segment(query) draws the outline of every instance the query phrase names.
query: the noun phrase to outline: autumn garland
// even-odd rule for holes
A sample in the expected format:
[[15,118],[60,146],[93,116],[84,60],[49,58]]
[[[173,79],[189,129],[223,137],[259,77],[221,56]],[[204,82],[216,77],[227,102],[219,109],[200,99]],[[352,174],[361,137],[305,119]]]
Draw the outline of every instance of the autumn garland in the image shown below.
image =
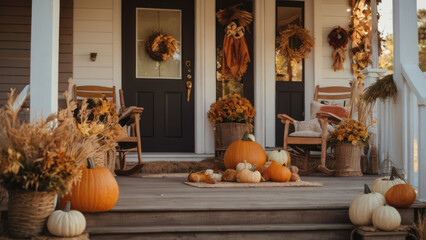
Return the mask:
[[332,56],[334,62],[332,67],[334,71],[342,70],[344,69],[343,64],[344,63],[346,59],[346,55],[345,55],[347,48],[348,40],[349,36],[346,30],[338,26],[331,31],[328,36],[328,41],[329,43],[334,49]]
[[[288,29],[284,30],[279,33],[279,37],[277,39],[277,49],[279,50],[279,54],[285,57],[291,61],[292,60],[300,61],[302,59],[306,58],[311,51],[314,46],[314,38],[309,35],[309,31],[301,26],[293,25],[288,25]],[[301,44],[298,46],[292,46],[292,39],[295,39],[296,41],[300,41]]]
[[146,49],[151,58],[155,60],[156,61],[166,61],[172,58],[178,47],[177,44],[176,39],[172,36],[157,32],[149,36],[149,37],[146,43]]
[[352,24],[350,32],[350,36],[352,41],[351,54],[352,52],[352,67],[354,74],[357,78],[359,83],[363,85],[364,81],[364,77],[362,73],[362,70],[372,63],[372,53],[371,45],[372,47],[371,36],[372,23],[371,18],[371,2],[368,0],[352,0]]

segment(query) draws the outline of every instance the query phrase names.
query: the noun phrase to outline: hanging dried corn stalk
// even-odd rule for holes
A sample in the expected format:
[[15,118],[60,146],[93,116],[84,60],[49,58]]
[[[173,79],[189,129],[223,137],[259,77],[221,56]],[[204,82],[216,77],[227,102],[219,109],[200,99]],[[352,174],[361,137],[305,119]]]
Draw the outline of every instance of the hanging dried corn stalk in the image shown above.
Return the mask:
[[343,64],[345,62],[346,58],[346,54],[348,39],[348,35],[347,31],[339,26],[338,26],[331,31],[328,36],[328,40],[329,44],[334,48],[333,54],[332,52],[333,65],[332,67],[335,72],[339,70],[343,70],[344,69]]
[[352,46],[351,50],[352,56],[352,67],[354,74],[357,78],[358,81],[362,86],[364,82],[364,77],[362,73],[362,70],[367,67],[368,63],[372,64],[372,52],[371,45],[372,38],[371,30],[372,28],[370,0],[350,0],[352,8],[352,22],[350,34],[352,42]]
[[241,80],[244,74],[247,70],[248,63],[250,62],[250,57],[245,37],[244,37],[246,29],[253,19],[252,14],[239,8],[243,4],[239,4],[227,8],[223,10],[219,10],[216,15],[220,24],[226,26],[225,31],[226,32],[223,43],[222,75],[224,78]]

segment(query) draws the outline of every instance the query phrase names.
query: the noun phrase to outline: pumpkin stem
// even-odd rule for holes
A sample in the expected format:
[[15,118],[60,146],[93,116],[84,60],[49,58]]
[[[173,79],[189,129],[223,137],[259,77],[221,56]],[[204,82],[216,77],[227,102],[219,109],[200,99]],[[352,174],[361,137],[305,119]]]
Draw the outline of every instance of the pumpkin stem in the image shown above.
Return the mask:
[[87,160],[87,168],[90,169],[94,169],[96,168],[95,165],[94,161],[92,157],[88,157]]
[[249,170],[254,172],[256,169],[257,165],[255,163],[251,169]]
[[242,139],[244,141],[251,141],[251,139],[249,137],[249,133],[250,132],[246,131]]
[[368,185],[366,184],[364,184],[364,194],[368,194],[372,192],[371,191]]
[[62,210],[65,212],[69,212],[70,210],[71,203],[72,202],[68,201],[67,200],[65,208]]
[[389,180],[394,180],[395,176],[399,178],[405,182],[406,182],[404,178],[399,174],[395,167],[392,167],[391,175]]

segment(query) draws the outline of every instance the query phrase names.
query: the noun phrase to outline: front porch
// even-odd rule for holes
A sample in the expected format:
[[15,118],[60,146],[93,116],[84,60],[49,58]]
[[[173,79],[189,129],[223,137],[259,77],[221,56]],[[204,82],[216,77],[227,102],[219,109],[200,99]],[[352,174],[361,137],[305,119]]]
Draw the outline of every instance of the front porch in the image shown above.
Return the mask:
[[[364,183],[371,184],[377,176],[370,176],[346,178],[328,178],[320,176],[311,176],[303,177],[303,181],[318,182],[322,183],[323,187],[283,187],[245,188],[198,188],[185,185],[186,174],[165,174],[161,175],[140,175],[133,177],[117,177],[120,189],[120,195],[117,203],[111,211],[102,213],[85,213],[87,224],[87,229],[92,239],[214,239],[222,238],[231,239],[290,239],[318,239],[348,239],[355,226],[349,221],[348,208],[353,198],[362,191]],[[410,208],[398,209],[402,218],[402,224],[411,225],[416,218],[419,209],[426,209],[426,203],[416,202]],[[6,210],[2,205],[2,211]]]

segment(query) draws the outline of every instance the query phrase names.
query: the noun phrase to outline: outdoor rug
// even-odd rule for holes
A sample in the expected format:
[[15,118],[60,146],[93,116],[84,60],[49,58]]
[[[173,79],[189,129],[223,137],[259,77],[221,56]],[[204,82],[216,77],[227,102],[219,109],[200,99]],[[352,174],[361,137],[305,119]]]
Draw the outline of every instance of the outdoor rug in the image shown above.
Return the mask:
[[251,183],[247,183],[225,182],[219,182],[215,184],[208,184],[203,182],[199,183],[193,182],[184,182],[184,184],[195,187],[204,188],[245,188],[266,187],[322,187],[323,185],[322,183],[314,182],[299,181],[297,182],[269,182]]

